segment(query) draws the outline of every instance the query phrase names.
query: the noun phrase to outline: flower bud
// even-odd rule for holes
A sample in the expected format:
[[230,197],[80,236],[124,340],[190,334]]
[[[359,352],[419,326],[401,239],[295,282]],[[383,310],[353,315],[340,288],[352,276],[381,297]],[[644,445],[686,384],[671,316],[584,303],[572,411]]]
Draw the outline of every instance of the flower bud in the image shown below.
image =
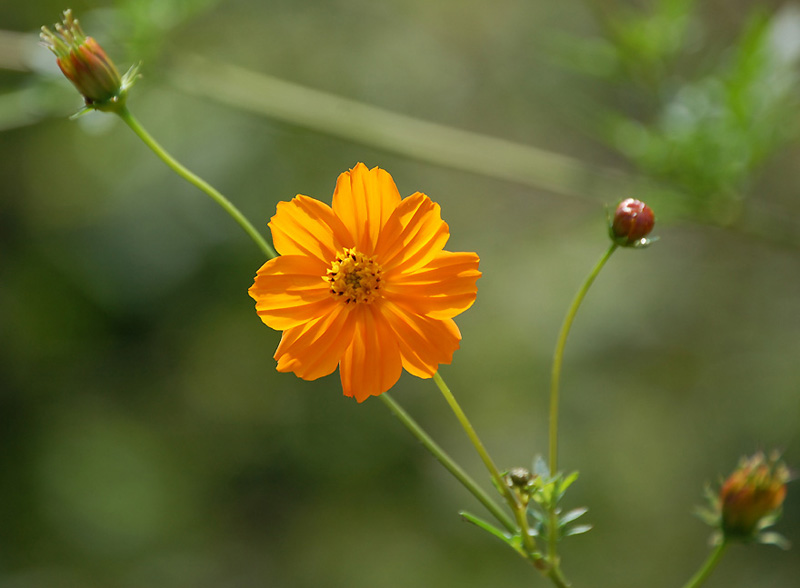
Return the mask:
[[750,539],[755,537],[762,528],[774,522],[778,515],[786,494],[786,484],[790,477],[787,467],[778,461],[777,456],[767,459],[763,453],[758,453],[750,458],[743,458],[738,467],[722,485],[719,496],[719,503],[721,511],[721,526],[723,534],[728,538]]
[[645,246],[650,243],[645,237],[652,231],[655,221],[654,214],[651,208],[641,201],[630,198],[621,202],[617,207],[610,225],[610,235],[612,240],[620,246],[631,247],[638,247]]
[[87,109],[109,110],[113,111],[123,107],[128,88],[133,84],[137,76],[138,65],[134,67],[121,77],[114,63],[108,57],[100,45],[92,38],[85,35],[80,26],[78,20],[74,18],[70,10],[63,12],[63,22],[55,25],[55,33],[42,26],[40,37],[44,45],[56,55],[59,67],[64,75],[78,90],[84,98]]
[[520,489],[524,489],[528,487],[536,476],[526,469],[521,467],[515,467],[508,471],[506,475],[506,481],[509,486]]

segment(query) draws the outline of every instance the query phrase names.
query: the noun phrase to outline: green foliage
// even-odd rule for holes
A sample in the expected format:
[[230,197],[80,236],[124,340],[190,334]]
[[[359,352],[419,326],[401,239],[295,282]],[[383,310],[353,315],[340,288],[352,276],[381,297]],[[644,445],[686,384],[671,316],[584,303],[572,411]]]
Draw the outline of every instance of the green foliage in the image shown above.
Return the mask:
[[747,28],[727,58],[709,72],[695,81],[683,80],[669,85],[660,93],[655,115],[649,120],[641,121],[620,113],[610,113],[607,117],[607,137],[620,151],[647,173],[684,191],[689,197],[690,212],[700,219],[713,218],[725,222],[735,220],[739,210],[738,203],[746,196],[749,183],[761,164],[796,135],[796,75],[790,75],[796,56],[782,56],[773,42],[778,17],[771,19],[757,13],[749,21]]
[[559,472],[551,476],[545,462],[541,457],[537,456],[534,461],[533,470],[536,475],[528,492],[531,500],[528,504],[528,513],[534,522],[531,528],[533,534],[537,536],[550,537],[550,530],[551,512],[555,516],[557,527],[557,539],[587,532],[593,527],[588,524],[570,525],[589,510],[585,507],[576,508],[563,513],[559,505],[569,487],[578,479],[578,472],[573,472],[567,475]]
[[[626,157],[640,172],[685,196],[673,204],[677,214],[722,225],[735,222],[741,214],[742,205],[765,163],[798,136],[798,75],[800,20],[796,9],[790,7],[769,16],[762,8],[753,10],[737,39],[728,46],[715,47],[694,12],[694,0],[660,0],[647,9],[595,7],[595,15],[603,36],[560,43],[552,48],[561,55],[559,61],[588,74],[604,79],[617,91],[615,104],[594,105],[601,113],[596,131],[602,139]],[[593,69],[583,66],[587,63],[604,64]]]

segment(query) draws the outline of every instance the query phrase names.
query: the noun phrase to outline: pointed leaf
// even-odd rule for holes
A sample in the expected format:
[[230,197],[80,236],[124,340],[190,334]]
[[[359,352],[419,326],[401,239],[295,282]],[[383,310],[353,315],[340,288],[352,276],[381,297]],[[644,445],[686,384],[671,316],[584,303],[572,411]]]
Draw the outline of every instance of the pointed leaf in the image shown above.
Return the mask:
[[588,507],[581,507],[572,510],[566,513],[560,517],[559,521],[559,525],[563,526],[575,520],[587,512],[588,512]]
[[475,525],[501,540],[523,556],[527,557],[522,547],[521,537],[517,534],[511,537],[508,533],[502,531],[486,521],[475,516],[465,511],[460,511],[459,514],[463,519]]
[[534,474],[543,478],[549,477],[550,473],[549,469],[545,461],[542,456],[538,455],[534,459],[532,469]]
[[560,499],[568,488],[574,481],[578,478],[579,472],[575,471],[570,474],[560,482],[558,492],[558,499]]
[[564,537],[573,535],[582,534],[592,529],[594,525],[588,524],[584,525],[577,525],[573,527],[568,528],[563,531],[563,535]]

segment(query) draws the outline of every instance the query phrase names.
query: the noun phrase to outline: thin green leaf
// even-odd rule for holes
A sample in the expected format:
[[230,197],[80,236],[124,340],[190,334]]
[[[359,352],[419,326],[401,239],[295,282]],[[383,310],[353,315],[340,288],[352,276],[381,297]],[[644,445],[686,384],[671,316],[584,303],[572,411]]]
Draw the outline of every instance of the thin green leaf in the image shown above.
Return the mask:
[[587,512],[588,512],[588,507],[581,507],[569,511],[559,518],[559,525],[563,526],[575,520]]
[[525,555],[519,535],[510,536],[506,533],[497,528],[490,523],[471,514],[465,511],[460,511],[459,514],[464,520],[473,524],[501,540],[508,545],[521,554]]
[[563,537],[585,533],[594,527],[590,524],[584,525],[577,525],[573,527],[568,528],[564,530],[562,535]]
[[578,478],[579,472],[575,471],[570,474],[560,482],[558,490],[558,499],[560,499],[568,488],[574,481]]

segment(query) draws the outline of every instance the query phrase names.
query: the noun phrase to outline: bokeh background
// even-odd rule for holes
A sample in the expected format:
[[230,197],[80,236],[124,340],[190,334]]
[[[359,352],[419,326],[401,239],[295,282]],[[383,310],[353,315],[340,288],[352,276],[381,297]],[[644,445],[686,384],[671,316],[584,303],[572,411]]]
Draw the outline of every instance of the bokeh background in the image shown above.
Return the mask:
[[[360,405],[342,396],[336,374],[313,383],[275,372],[272,356],[280,336],[259,322],[246,291],[263,258],[244,233],[204,195],[175,176],[114,117],[95,113],[70,122],[81,101],[36,37],[69,6],[123,69],[141,60],[144,77],[131,93],[130,108],[170,151],[231,198],[264,231],[277,202],[304,193],[329,202],[337,174],[360,162],[390,170],[404,196],[420,189],[440,203],[452,234],[448,249],[478,251],[483,272],[476,304],[459,319],[463,345],[443,373],[501,468],[527,464],[545,449],[550,356],[563,315],[580,282],[607,246],[605,209],[628,195],[646,199],[657,210],[659,242],[645,251],[620,250],[600,276],[578,317],[567,348],[562,399],[562,466],[582,472],[566,506],[587,506],[594,531],[563,542],[564,570],[577,586],[628,588],[681,586],[706,556],[709,531],[692,513],[708,483],[715,484],[744,454],[777,446],[796,472],[800,466],[800,153],[797,140],[800,4],[775,0],[528,1],[398,0],[156,0],[3,2],[0,9],[0,588],[464,587],[545,586],[545,581],[507,547],[459,519],[459,508],[484,516],[481,506],[440,467],[377,400]],[[432,382],[403,375],[392,395],[489,489],[480,464]],[[707,585],[741,588],[798,586],[798,551],[735,546]],[[800,500],[793,484],[778,531],[800,544]],[[297,100],[270,89],[279,80],[300,86]],[[255,77],[229,77],[233,65]]]

